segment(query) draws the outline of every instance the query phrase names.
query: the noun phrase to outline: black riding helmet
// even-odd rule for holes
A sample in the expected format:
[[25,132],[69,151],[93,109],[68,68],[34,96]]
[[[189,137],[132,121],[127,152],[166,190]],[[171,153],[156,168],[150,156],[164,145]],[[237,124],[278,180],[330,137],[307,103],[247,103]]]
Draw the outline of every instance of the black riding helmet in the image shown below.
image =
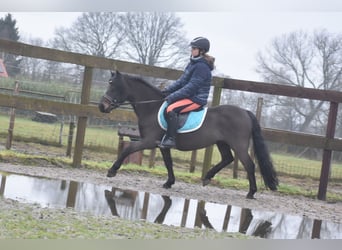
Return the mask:
[[210,43],[208,39],[203,37],[198,37],[194,38],[190,43],[190,46],[198,48],[201,50],[203,50],[206,54],[209,51],[210,47]]

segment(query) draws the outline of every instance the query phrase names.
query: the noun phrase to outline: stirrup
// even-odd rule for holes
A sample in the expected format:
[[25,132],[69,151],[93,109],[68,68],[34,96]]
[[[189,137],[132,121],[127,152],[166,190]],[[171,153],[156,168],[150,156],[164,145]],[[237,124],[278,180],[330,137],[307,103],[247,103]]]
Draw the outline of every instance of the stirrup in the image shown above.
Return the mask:
[[167,137],[165,134],[164,136],[158,146],[158,147],[163,148],[175,148],[176,144],[176,142],[174,138],[172,137]]

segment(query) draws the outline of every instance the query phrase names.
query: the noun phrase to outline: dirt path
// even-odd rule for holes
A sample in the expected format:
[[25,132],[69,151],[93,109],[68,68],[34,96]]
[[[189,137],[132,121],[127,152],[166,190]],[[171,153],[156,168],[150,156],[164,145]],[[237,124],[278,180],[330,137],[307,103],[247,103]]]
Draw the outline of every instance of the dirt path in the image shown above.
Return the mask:
[[4,171],[30,175],[35,176],[41,176],[58,179],[70,180],[89,183],[114,186],[118,188],[137,190],[164,195],[181,197],[189,199],[194,199],[225,204],[264,211],[306,216],[313,219],[319,219],[338,223],[342,223],[342,203],[328,203],[323,201],[315,200],[303,197],[295,197],[280,194],[276,192],[267,191],[257,192],[255,200],[249,200],[245,199],[246,191],[220,188],[209,185],[205,187],[199,184],[188,184],[177,180],[175,184],[171,189],[165,189],[161,187],[165,180],[154,176],[142,175],[120,171],[115,178],[107,178],[105,171],[98,171],[83,169],[48,167],[24,166],[5,163],[0,163],[0,171]]

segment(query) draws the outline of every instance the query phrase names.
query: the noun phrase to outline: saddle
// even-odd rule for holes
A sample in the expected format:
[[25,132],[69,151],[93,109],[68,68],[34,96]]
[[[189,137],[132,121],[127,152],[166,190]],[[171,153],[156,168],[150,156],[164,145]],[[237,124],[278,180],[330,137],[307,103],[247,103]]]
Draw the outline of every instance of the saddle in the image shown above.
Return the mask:
[[[178,128],[177,132],[180,133],[187,133],[195,131],[199,129],[202,125],[206,116],[207,111],[207,107],[202,108],[202,109],[185,113],[181,114],[179,114],[178,119]],[[161,128],[166,131],[167,129],[167,123],[164,113],[165,115],[165,110],[167,106],[167,102],[164,102],[161,106],[158,113],[158,122]]]

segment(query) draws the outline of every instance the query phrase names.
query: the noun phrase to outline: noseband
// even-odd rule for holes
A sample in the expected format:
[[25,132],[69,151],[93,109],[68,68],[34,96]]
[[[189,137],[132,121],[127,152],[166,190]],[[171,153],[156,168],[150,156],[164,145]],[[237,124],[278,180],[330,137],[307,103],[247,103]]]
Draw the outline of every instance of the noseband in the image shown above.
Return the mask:
[[115,108],[119,107],[121,105],[116,99],[112,99],[109,95],[105,94],[103,97],[103,101],[107,103],[107,105],[108,103],[110,107]]

